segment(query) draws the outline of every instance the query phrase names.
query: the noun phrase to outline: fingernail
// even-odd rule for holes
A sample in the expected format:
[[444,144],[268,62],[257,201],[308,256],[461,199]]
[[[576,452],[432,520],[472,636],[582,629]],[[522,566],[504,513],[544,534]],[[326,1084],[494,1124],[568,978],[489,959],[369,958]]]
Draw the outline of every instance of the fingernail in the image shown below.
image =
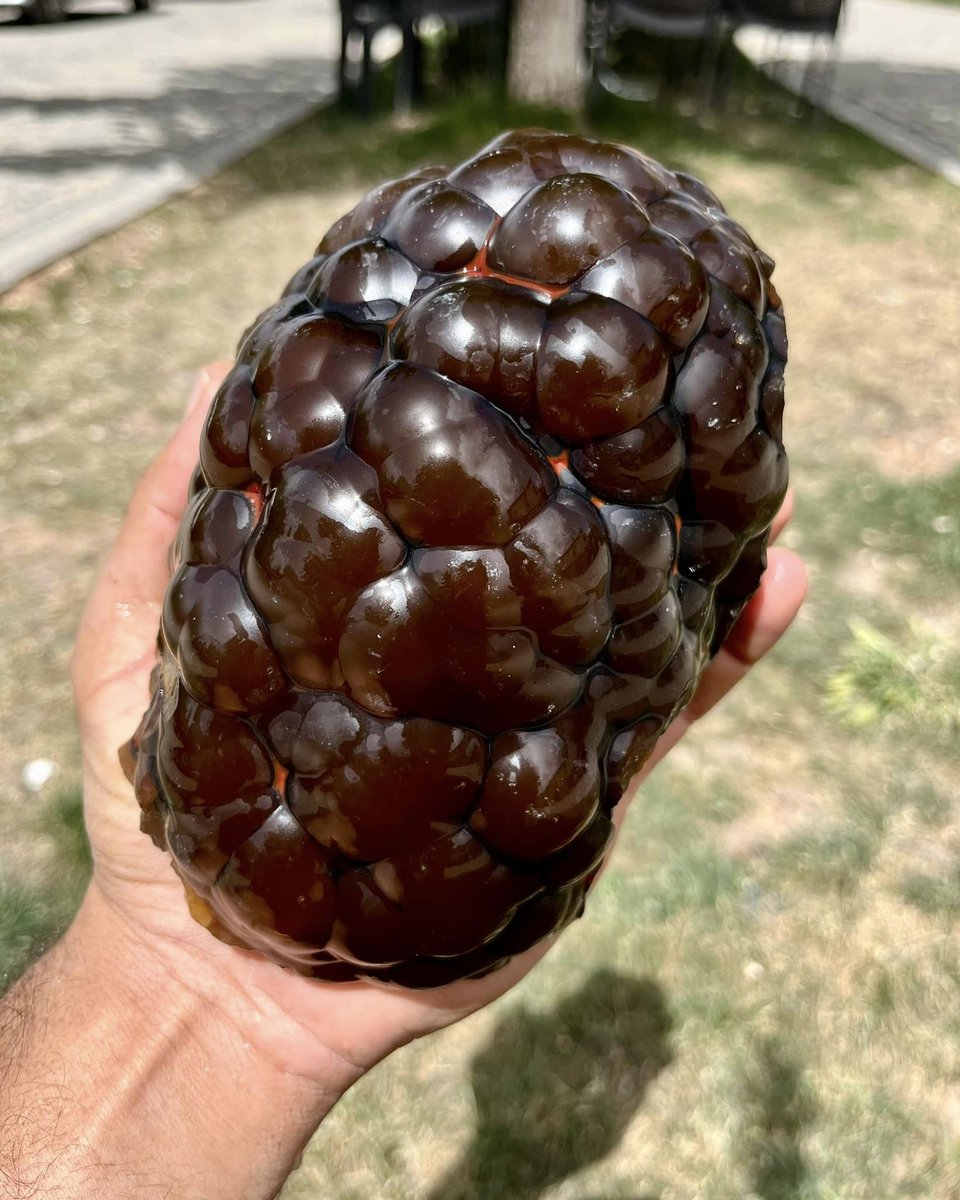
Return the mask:
[[792,563],[779,554],[775,556],[771,555],[772,560],[769,564],[769,570],[772,582],[776,585],[780,585],[792,571]]
[[801,598],[805,595],[807,587],[807,572],[802,559],[794,552],[788,549],[778,548],[772,558],[773,579],[779,585],[791,577],[798,582],[803,581],[799,591]]

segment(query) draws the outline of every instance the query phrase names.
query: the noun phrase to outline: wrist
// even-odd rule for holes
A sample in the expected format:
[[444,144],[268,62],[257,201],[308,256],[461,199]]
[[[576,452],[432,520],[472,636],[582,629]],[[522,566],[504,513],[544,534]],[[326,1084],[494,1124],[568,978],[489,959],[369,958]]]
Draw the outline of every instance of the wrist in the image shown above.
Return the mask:
[[[0,1165],[22,1181],[22,1193],[67,1198],[95,1195],[104,1200],[131,1194],[196,1200],[275,1195],[317,1125],[354,1078],[346,1066],[333,1063],[323,1072],[295,1073],[259,1046],[233,1006],[229,979],[217,981],[188,948],[173,970],[170,949],[163,956],[145,944],[92,885],[69,932],[6,1000],[20,1027],[4,1042],[0,1032],[0,1129],[5,1129]],[[17,1151],[19,1162],[7,1164],[2,1156]]]

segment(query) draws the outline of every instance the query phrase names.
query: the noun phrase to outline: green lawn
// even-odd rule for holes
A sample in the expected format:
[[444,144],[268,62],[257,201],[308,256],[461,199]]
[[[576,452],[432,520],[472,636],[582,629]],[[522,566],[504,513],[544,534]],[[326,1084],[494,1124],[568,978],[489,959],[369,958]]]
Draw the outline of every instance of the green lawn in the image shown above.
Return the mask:
[[[677,109],[606,103],[591,126],[703,176],[776,259],[791,339],[786,433],[799,509],[787,539],[811,564],[811,602],[786,642],[653,778],[632,809],[613,865],[593,894],[587,913],[529,980],[492,1009],[444,1035],[403,1050],[356,1087],[315,1138],[283,1198],[350,1200],[878,1200],[960,1196],[960,850],[957,741],[960,664],[960,418],[954,392],[960,372],[960,193],[830,122],[816,130],[759,80],[705,129]],[[236,337],[364,186],[425,161],[455,161],[507,124],[563,123],[559,115],[507,108],[482,96],[421,111],[407,127],[323,112],[204,186],[22,285],[0,305],[0,371],[8,382],[11,433],[0,445],[0,526],[7,556],[0,684],[0,972],[12,976],[67,917],[87,868],[78,822],[77,753],[64,668],[82,600],[139,471],[177,420],[191,373],[206,359],[229,354]],[[41,755],[58,761],[60,792],[45,804],[17,788],[22,762]]]

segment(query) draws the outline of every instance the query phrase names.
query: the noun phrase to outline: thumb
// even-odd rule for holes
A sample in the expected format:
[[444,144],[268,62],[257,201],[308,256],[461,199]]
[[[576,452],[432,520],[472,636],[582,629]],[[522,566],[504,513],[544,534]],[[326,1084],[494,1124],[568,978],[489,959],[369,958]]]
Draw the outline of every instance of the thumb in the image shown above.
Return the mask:
[[186,502],[190,478],[197,463],[200,435],[210,405],[231,364],[216,362],[203,367],[189,399],[184,419],[165,448],[143,474],[137,485],[115,545],[107,561],[101,582],[113,600],[125,603],[160,603],[169,580],[168,549],[177,531]]
[[[70,666],[78,705],[89,698],[104,681],[130,670],[149,671],[159,620],[159,610],[169,578],[167,555],[185,504],[190,477],[197,461],[199,440],[205,414],[230,364],[218,363],[203,368],[191,395],[186,416],[169,443],[140,479],[116,542],[105,563],[82,618]],[[137,690],[136,703],[143,699]]]

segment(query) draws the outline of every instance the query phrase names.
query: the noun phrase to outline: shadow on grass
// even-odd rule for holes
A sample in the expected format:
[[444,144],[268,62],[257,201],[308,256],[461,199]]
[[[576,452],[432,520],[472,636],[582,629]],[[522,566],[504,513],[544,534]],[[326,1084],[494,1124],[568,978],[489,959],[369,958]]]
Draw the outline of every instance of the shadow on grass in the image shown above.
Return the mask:
[[941,916],[954,921],[960,914],[960,868],[954,867],[941,875],[914,875],[905,880],[900,889],[900,894],[904,901],[930,916]]
[[[472,1083],[477,1111],[477,1131],[464,1156],[430,1193],[429,1200],[533,1200],[556,1183],[605,1157],[616,1147],[633,1118],[651,1081],[672,1059],[669,1038],[673,1024],[662,991],[652,980],[631,978],[608,969],[595,972],[582,988],[547,1013],[540,1014],[521,1008],[507,1014],[472,1063]],[[636,1195],[632,1200],[656,1200]]]
[[766,1038],[759,1043],[754,1060],[750,1066],[741,1099],[747,1123],[740,1148],[740,1157],[751,1185],[747,1190],[761,1200],[798,1200],[809,1177],[809,1170],[800,1145],[805,1128],[816,1118],[816,1107],[805,1082],[800,1066],[787,1055],[776,1039]]

